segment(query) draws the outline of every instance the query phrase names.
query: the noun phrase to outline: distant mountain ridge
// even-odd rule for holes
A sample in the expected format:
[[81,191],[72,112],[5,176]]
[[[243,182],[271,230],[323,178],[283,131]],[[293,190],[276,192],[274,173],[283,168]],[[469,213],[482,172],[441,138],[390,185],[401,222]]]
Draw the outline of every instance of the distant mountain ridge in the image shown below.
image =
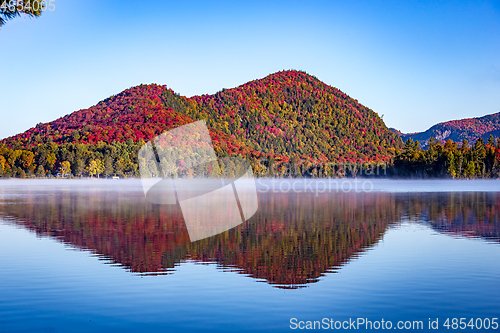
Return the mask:
[[398,134],[404,142],[409,138],[419,141],[422,147],[425,147],[430,138],[433,137],[442,142],[449,140],[461,143],[465,138],[470,144],[475,142],[480,136],[486,142],[491,134],[495,138],[500,138],[500,112],[481,117],[473,118],[469,118],[444,122],[435,125],[423,132],[411,133],[404,134],[397,130],[391,129],[394,133]]
[[95,145],[101,142],[146,142],[162,132],[193,121],[202,119],[206,120],[215,146],[229,154],[278,156],[312,161],[355,162],[390,161],[395,154],[396,149],[402,146],[400,138],[389,130],[378,115],[341,91],[326,84],[312,76],[300,71],[282,71],[231,89],[225,89],[213,95],[205,95],[188,98],[177,94],[165,86],[153,84],[133,87],[100,102],[90,108],[77,111],[48,123],[38,125],[25,132],[0,141],[10,147],[27,148],[50,142],[58,145],[71,143]]

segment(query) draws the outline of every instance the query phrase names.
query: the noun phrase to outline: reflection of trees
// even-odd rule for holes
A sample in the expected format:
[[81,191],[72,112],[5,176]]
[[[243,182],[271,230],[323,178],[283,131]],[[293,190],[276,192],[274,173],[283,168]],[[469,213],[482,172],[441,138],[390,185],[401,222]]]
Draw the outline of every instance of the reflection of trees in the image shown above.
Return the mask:
[[221,235],[190,244],[188,251],[193,259],[203,261],[216,260],[222,267],[233,267],[255,278],[266,280],[270,283],[283,287],[292,288],[312,282],[316,282],[324,272],[335,270],[349,259],[377,241],[395,216],[391,196],[386,194],[358,195],[353,194],[339,195],[324,195],[317,197],[313,194],[261,194],[258,211],[254,217],[243,225]]
[[410,219],[417,220],[415,219],[429,221],[433,228],[438,231],[465,237],[478,237],[497,242],[500,242],[500,193],[484,192],[452,192],[448,193],[416,193],[401,195],[401,199],[407,200],[405,213]]
[[222,267],[228,268],[283,288],[293,288],[317,281],[323,273],[337,270],[341,265],[378,241],[391,222],[397,222],[404,217],[413,220],[429,220],[435,229],[467,236],[477,236],[499,240],[499,229],[500,193],[422,193],[418,194],[370,193],[325,194],[317,197],[313,194],[296,194],[260,193],[259,211],[247,222],[233,229],[213,237],[190,243],[180,210],[174,206],[148,204],[138,192],[114,192],[94,190],[61,189],[27,192],[19,196],[5,196],[0,201],[0,217],[32,230],[39,234],[48,235],[79,248],[91,250],[135,272],[160,274],[167,272],[184,259],[199,262],[216,262]]
[[98,191],[68,190],[49,191],[27,193],[21,197],[6,198],[0,206],[0,217],[24,226],[38,234],[51,236],[79,248],[91,250],[120,264],[135,272],[160,272],[172,267],[186,255],[179,245],[188,243],[189,239],[180,211],[174,206],[146,204],[141,196],[136,194]]
[[94,191],[88,192],[71,190],[65,191],[59,190],[38,195],[34,192],[26,196],[5,198],[0,210],[0,216],[42,234],[51,236],[80,248],[89,249],[126,267],[135,272],[164,272],[185,258],[201,262],[216,262],[221,265],[283,287],[291,287],[315,281],[326,271],[334,270],[354,255],[376,242],[385,230],[389,222],[395,220],[393,196],[387,194],[355,195],[356,194],[321,196],[316,198],[313,194],[260,194],[260,209],[251,220],[229,231],[191,244],[179,210],[173,206],[164,206],[149,204],[141,196],[128,193]]

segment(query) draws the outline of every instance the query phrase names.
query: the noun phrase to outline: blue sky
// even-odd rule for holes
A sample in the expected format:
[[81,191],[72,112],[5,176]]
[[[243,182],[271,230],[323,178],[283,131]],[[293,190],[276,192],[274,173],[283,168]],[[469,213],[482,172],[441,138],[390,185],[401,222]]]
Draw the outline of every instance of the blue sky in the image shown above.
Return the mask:
[[314,75],[327,84],[337,87],[384,117],[386,124],[406,132],[424,131],[437,122],[500,112],[500,1],[286,1],[282,2],[190,1],[72,1],[54,0],[55,11],[45,13],[38,19],[16,18],[0,29],[0,95],[0,139],[26,130],[40,122],[48,122],[71,112],[94,105],[101,100],[132,86],[144,83],[165,84],[182,95],[189,96],[216,92],[224,88],[230,88],[284,69],[300,69]]

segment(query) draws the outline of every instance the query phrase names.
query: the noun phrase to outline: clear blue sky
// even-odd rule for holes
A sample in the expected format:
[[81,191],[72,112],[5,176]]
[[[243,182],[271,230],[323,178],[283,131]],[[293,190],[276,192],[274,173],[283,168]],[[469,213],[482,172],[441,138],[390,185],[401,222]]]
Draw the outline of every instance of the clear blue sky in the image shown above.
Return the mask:
[[423,131],[437,122],[500,112],[500,1],[361,1],[315,1],[251,2],[223,1],[71,1],[55,0],[55,12],[45,12],[39,19],[17,18],[0,29],[0,139],[24,131],[40,122],[47,122],[79,109],[90,107],[105,98],[141,83],[165,84],[182,95],[191,96],[233,87],[283,69],[297,69],[304,70],[330,85],[337,87],[384,117],[386,124],[406,132]]

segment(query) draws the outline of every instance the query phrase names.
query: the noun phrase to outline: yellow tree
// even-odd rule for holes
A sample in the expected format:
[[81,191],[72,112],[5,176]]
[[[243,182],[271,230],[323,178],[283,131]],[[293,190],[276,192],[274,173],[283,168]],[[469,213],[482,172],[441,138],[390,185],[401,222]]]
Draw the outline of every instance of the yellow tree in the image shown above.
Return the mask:
[[91,160],[87,169],[87,170],[90,176],[92,177],[96,174],[99,179],[99,175],[105,170],[103,162],[100,160],[101,159]]
[[56,162],[57,160],[55,153],[49,153],[46,158],[46,162],[49,168],[51,173],[57,170],[53,170]]
[[5,166],[7,162],[5,158],[1,155],[0,156],[0,175],[1,177],[4,173]]
[[68,176],[71,172],[71,165],[69,161],[64,161],[61,163],[61,167],[60,172],[63,177],[64,177]]

